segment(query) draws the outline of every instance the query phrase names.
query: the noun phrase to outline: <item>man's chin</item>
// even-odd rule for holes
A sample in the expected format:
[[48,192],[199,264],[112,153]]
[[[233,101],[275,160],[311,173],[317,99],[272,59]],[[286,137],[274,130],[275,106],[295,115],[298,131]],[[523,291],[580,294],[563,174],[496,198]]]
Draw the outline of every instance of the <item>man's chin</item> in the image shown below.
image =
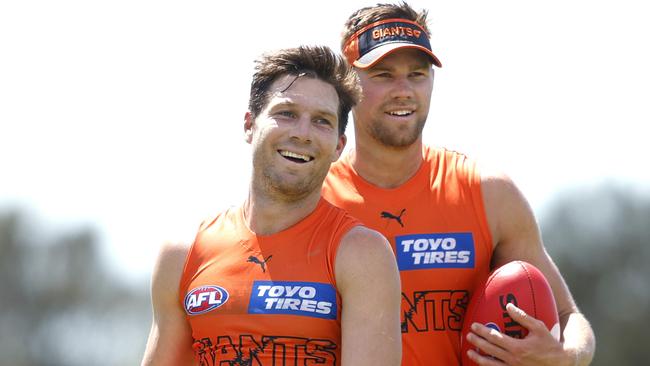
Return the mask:
[[384,146],[396,149],[405,149],[411,146],[418,141],[419,135],[399,136],[394,136],[396,135],[390,136],[385,135],[377,137],[377,140]]
[[288,202],[298,201],[305,198],[318,189],[320,188],[310,180],[290,179],[284,179],[280,178],[270,183],[271,190],[273,195],[282,200]]
[[386,128],[377,124],[371,129],[370,134],[379,142],[384,146],[396,149],[405,149],[411,146],[419,140],[425,123],[421,123],[416,126],[410,126],[409,128],[397,129]]

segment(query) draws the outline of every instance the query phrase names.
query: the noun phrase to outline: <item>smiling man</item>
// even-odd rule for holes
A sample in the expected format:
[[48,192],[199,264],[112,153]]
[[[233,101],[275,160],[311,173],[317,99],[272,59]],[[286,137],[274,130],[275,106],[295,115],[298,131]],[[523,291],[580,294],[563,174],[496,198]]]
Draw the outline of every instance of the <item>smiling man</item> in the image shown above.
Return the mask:
[[[324,185],[324,197],[387,236],[395,251],[402,283],[402,311],[403,365],[460,365],[460,333],[469,298],[491,270],[515,259],[532,263],[542,271],[552,286],[563,329],[562,339],[557,339],[537,320],[508,306],[508,315],[531,331],[524,340],[508,337],[475,323],[467,340],[474,345],[467,355],[479,365],[587,365],[593,356],[595,338],[588,322],[578,309],[559,271],[545,250],[533,212],[521,192],[505,174],[480,168],[473,160],[458,152],[423,144],[422,133],[429,111],[435,68],[443,66],[432,51],[426,21],[427,11],[417,12],[404,2],[396,4],[382,4],[357,10],[346,20],[342,40],[342,51],[359,76],[364,96],[353,110],[356,147],[333,165]],[[477,348],[491,356],[478,354]]]
[[162,249],[152,278],[153,323],[142,365],[299,365],[308,364],[339,365],[399,365],[401,357],[399,322],[399,280],[394,256],[385,238],[377,232],[364,227],[342,210],[331,205],[320,196],[322,183],[332,162],[338,158],[345,144],[344,132],[349,111],[359,98],[355,76],[343,60],[324,47],[301,47],[271,53],[258,60],[251,87],[249,107],[244,123],[245,139],[253,148],[251,180],[248,199],[240,206],[228,210],[203,222],[192,245],[165,245]]

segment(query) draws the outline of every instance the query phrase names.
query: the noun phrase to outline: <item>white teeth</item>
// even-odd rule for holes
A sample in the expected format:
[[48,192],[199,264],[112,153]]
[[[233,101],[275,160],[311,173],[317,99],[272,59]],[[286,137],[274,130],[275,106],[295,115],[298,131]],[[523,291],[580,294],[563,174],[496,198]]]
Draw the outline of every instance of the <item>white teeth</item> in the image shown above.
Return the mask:
[[389,112],[389,114],[393,115],[402,116],[409,115],[413,112],[409,110],[397,110],[399,111],[395,111]]
[[284,150],[280,150],[280,153],[282,156],[294,158],[303,160],[307,162],[311,161],[312,158],[308,156]]

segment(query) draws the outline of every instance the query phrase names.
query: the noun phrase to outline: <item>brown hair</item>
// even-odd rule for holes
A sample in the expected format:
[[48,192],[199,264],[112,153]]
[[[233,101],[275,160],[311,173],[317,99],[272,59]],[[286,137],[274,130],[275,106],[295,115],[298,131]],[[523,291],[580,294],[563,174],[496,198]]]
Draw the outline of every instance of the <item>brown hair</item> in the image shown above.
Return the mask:
[[339,100],[338,117],[339,135],[343,134],[347,125],[349,113],[352,107],[358,103],[361,94],[356,75],[343,59],[326,46],[301,46],[294,48],[289,48],[267,53],[255,61],[255,71],[251,84],[249,104],[249,109],[254,119],[266,106],[270,98],[269,88],[275,80],[284,75],[293,75],[297,78],[305,76],[319,79],[333,86],[337,93]]
[[381,20],[395,18],[407,19],[418,23],[426,32],[429,37],[431,35],[427,26],[427,17],[428,11],[423,9],[419,12],[415,11],[410,5],[403,1],[397,4],[389,4],[379,3],[374,6],[362,8],[352,13],[344,25],[344,29],[342,34],[341,49],[343,49],[348,38],[359,30],[368,25]]

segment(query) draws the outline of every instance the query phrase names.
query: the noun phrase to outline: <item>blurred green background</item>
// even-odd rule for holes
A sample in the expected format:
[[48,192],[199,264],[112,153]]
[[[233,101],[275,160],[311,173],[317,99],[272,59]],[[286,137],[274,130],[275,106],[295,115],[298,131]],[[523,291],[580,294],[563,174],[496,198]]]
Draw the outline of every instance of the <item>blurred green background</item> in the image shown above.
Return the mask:
[[[151,321],[148,281],[133,282],[111,273],[102,259],[97,237],[92,227],[78,227],[57,235],[41,230],[45,223],[35,222],[26,210],[5,208],[0,217],[0,366],[49,365],[134,365],[140,362]],[[591,322],[596,333],[598,345],[594,365],[647,365],[649,359],[645,331],[650,323],[650,288],[647,283],[650,277],[650,197],[642,191],[619,185],[604,185],[596,188],[568,190],[556,196],[538,216],[546,245],[568,283],[579,306]]]

